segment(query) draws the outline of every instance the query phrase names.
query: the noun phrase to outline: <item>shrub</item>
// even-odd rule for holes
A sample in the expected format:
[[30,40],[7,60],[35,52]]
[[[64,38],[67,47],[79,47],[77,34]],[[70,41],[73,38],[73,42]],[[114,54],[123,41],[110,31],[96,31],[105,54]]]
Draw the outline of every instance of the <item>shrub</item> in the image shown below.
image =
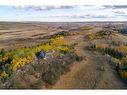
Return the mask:
[[43,81],[51,85],[55,84],[59,78],[60,76],[61,75],[67,72],[69,69],[68,67],[70,67],[66,64],[64,64],[57,62],[53,64],[50,64],[50,66],[47,72],[43,73],[42,72],[42,77]]
[[51,71],[47,72],[42,75],[42,79],[47,83],[52,85],[56,83],[59,78],[60,75],[58,74],[59,73],[54,70]]
[[76,61],[81,61],[85,58],[83,56],[76,56]]
[[2,71],[0,75],[0,76],[4,78],[8,77],[8,73],[7,75],[6,71]]
[[120,71],[119,72],[121,77],[127,79],[127,71],[122,71],[124,70]]
[[32,66],[30,64],[28,68],[28,65],[25,69],[26,73],[30,75],[35,75],[36,73],[36,72]]
[[7,85],[9,89],[27,89],[31,87],[29,86],[28,83],[25,82],[23,78],[25,78],[25,75],[22,73],[16,73],[16,75],[15,73],[9,81],[10,85]]
[[91,41],[92,40],[94,39],[94,34],[90,32],[88,34],[87,32],[86,38]]
[[41,89],[41,88],[44,84],[44,82],[40,79],[38,80],[34,83],[30,85],[30,88],[35,89]]

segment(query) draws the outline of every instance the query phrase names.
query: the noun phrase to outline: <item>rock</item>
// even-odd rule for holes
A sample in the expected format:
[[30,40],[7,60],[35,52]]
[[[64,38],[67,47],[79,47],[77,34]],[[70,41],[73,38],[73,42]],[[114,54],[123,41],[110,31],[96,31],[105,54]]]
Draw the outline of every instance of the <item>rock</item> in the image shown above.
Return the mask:
[[36,55],[38,59],[42,59],[45,58],[46,54],[44,51],[41,51],[36,54]]

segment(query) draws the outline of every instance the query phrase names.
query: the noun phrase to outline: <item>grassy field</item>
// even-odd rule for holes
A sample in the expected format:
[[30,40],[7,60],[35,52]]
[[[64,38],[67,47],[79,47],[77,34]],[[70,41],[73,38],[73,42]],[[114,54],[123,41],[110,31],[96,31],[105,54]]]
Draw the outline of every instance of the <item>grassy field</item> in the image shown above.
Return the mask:
[[[126,83],[127,79],[127,69],[126,71],[127,63],[127,47],[126,24],[121,22],[117,23],[104,23],[106,22],[99,23],[95,22],[87,23],[46,23],[32,22],[30,23],[26,22],[22,23],[14,22],[1,22],[0,25],[0,88],[3,89],[122,89],[126,89],[127,87]],[[43,58],[40,58],[39,56],[42,51],[47,55]]]

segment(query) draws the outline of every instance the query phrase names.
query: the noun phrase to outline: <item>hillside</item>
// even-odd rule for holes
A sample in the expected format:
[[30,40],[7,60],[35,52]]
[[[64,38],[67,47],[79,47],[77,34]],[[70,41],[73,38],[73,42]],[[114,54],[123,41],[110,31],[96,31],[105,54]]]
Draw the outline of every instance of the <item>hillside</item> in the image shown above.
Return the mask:
[[0,88],[3,89],[126,89],[127,87],[127,38],[126,33],[120,32],[125,30],[126,23],[104,23],[106,22],[98,23],[94,22],[90,23],[34,23],[13,23],[9,22],[7,23],[0,23],[0,66]]

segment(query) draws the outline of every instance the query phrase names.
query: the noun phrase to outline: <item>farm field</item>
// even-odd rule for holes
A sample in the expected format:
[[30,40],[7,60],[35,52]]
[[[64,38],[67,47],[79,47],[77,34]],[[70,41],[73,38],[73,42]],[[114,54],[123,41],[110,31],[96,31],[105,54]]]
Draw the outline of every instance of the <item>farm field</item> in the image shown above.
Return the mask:
[[0,89],[126,89],[127,87],[127,22],[0,22]]

